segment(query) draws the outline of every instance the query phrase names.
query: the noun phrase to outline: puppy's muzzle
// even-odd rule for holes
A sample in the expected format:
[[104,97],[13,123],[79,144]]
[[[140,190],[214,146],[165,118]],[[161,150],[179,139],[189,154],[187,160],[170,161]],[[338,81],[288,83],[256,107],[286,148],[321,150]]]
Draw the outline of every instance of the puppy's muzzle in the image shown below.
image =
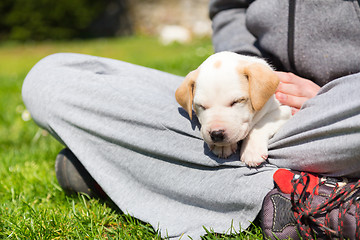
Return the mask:
[[212,140],[214,143],[217,142],[222,142],[225,138],[225,131],[223,130],[214,130],[216,131],[211,131],[210,134],[210,136]]

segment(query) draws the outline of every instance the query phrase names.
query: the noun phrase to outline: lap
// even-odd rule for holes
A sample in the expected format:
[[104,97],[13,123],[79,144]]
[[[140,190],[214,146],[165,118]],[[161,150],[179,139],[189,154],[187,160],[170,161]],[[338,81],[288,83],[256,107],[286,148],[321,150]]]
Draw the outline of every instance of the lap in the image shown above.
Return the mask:
[[115,60],[76,54],[56,54],[43,59],[29,73],[23,85],[23,95],[24,101],[35,121],[71,149],[91,174],[120,208],[166,232],[174,236],[184,233],[197,235],[203,232],[203,225],[211,227],[216,231],[225,232],[233,220],[240,223],[242,228],[246,228],[259,212],[263,197],[273,187],[272,175],[277,166],[336,175],[358,174],[359,165],[359,107],[360,101],[344,100],[344,93],[348,98],[360,100],[354,88],[360,81],[355,82],[354,78],[337,80],[324,87],[319,95],[306,103],[303,109],[292,118],[270,142],[269,149],[269,164],[259,169],[249,169],[239,161],[239,152],[227,160],[215,158],[200,137],[198,121],[189,121],[185,111],[180,108],[175,100],[174,92],[184,78],[159,71]]
[[212,227],[216,231],[226,231],[233,220],[246,228],[259,212],[263,197],[273,187],[272,175],[277,166],[336,175],[358,174],[359,165],[359,107],[360,101],[356,89],[360,82],[355,80],[360,76],[353,76],[335,81],[324,87],[319,95],[307,102],[303,109],[298,113],[271,139],[269,147],[269,164],[259,169],[249,169],[239,161],[239,153],[226,160],[214,157],[200,137],[198,121],[189,121],[186,113],[177,104],[174,97],[175,90],[183,78],[159,71],[109,59],[77,54],[56,54],[43,59],[29,73],[23,85],[23,95],[24,101],[35,121],[71,149],[91,174],[121,209],[159,228],[164,235],[179,236],[183,233],[195,236],[204,233],[202,226]]

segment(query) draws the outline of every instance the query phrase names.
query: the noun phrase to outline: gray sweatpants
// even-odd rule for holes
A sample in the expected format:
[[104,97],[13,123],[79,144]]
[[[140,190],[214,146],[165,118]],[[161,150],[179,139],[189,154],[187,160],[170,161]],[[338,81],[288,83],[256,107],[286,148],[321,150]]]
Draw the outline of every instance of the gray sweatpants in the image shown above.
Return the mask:
[[184,234],[196,239],[205,233],[203,226],[210,228],[217,232],[225,232],[230,229],[232,223],[237,230],[247,228],[258,214],[264,197],[273,187],[272,175],[278,166],[300,170],[317,172],[334,176],[343,175],[360,176],[360,74],[352,75],[335,81],[323,87],[319,95],[306,103],[303,109],[292,118],[270,142],[269,163],[259,169],[250,169],[240,162],[238,153],[225,160],[214,156],[200,137],[199,124],[196,120],[190,121],[186,112],[179,107],[174,97],[175,90],[182,81],[181,77],[115,60],[77,54],[54,54],[40,61],[30,72],[25,80],[22,92],[24,101],[33,118],[39,126],[46,129],[56,138],[70,148],[94,178],[119,208],[159,229],[163,237],[177,238]]

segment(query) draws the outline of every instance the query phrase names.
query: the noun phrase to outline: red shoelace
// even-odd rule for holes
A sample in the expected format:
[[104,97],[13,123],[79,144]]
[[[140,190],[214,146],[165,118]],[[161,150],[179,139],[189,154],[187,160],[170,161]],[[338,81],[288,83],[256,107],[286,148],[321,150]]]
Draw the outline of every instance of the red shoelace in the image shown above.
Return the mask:
[[[360,240],[360,179],[356,182],[348,183],[344,186],[340,186],[339,183],[335,183],[333,190],[328,198],[323,202],[317,206],[313,207],[311,205],[315,194],[317,194],[319,187],[327,183],[326,181],[320,181],[316,187],[309,189],[311,174],[301,172],[297,177],[292,180],[293,190],[291,193],[291,201],[293,208],[295,217],[300,234],[305,239],[315,239],[313,228],[322,230],[329,238],[336,238],[343,239],[344,217],[353,204],[356,208],[355,213],[356,227],[355,238]],[[332,229],[330,226],[330,219],[329,212],[334,209],[339,208],[337,229]],[[319,219],[320,216],[324,216],[325,213],[325,221],[321,222]]]

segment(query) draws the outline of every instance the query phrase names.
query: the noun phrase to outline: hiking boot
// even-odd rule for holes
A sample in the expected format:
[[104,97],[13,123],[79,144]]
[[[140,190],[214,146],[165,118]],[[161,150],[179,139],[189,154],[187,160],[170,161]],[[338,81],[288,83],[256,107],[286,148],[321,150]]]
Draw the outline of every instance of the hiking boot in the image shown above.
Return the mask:
[[57,179],[59,184],[65,192],[65,193],[69,195],[79,193],[84,193],[90,196],[103,199],[107,199],[107,196],[97,182],[95,181],[76,157],[68,148],[65,148],[57,155],[55,165],[55,170]]
[[285,169],[280,169],[274,173],[274,180],[277,187],[270,191],[265,198],[260,216],[264,239],[360,239],[360,180],[340,178],[323,177],[303,172],[290,171]]

